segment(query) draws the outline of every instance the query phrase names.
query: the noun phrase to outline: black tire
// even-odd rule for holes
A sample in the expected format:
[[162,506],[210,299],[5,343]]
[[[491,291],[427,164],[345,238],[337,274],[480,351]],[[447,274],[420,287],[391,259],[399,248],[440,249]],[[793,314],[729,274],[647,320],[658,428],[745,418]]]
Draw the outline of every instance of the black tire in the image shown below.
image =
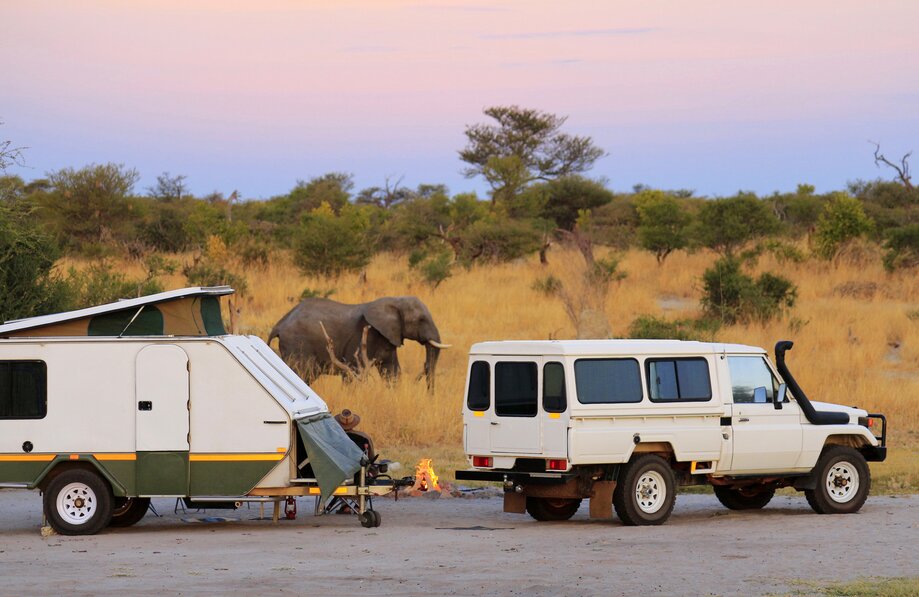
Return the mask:
[[366,528],[372,528],[376,526],[376,518],[372,510],[367,510],[357,516],[361,525]]
[[562,521],[570,519],[577,511],[581,504],[582,499],[564,498],[550,498],[526,497],[526,510],[532,517],[538,521]]
[[668,463],[658,455],[646,454],[638,457],[621,469],[613,497],[613,504],[617,515],[624,524],[629,526],[662,524],[669,518],[675,503],[675,483],[673,473]]
[[113,507],[113,497],[109,484],[95,472],[84,469],[70,469],[55,476],[44,490],[43,506],[45,515],[49,524],[54,530],[63,535],[90,535],[98,532],[111,522]]
[[377,527],[381,526],[381,516],[379,512],[374,510],[373,509],[372,513],[374,521],[373,527]]
[[774,496],[776,488],[757,486],[758,487],[738,488],[715,485],[713,487],[715,495],[721,504],[727,508],[733,510],[751,510],[764,508],[771,500]]
[[807,500],[812,509],[819,514],[847,514],[857,512],[864,504],[869,494],[871,481],[869,468],[863,455],[853,448],[842,446],[831,446],[823,452],[814,469],[814,475],[816,479],[816,488],[804,492]]
[[109,526],[114,527],[128,527],[133,525],[140,521],[146,514],[150,503],[150,498],[128,498],[123,497],[119,498],[114,498],[113,513]]

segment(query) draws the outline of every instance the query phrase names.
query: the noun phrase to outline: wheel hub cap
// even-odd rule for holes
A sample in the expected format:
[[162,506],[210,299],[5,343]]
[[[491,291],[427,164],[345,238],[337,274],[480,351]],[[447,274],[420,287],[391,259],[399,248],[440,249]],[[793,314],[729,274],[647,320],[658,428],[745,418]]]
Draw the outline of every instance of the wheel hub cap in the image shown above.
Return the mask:
[[94,491],[84,483],[71,483],[63,488],[56,498],[56,511],[64,521],[73,525],[81,525],[92,519],[97,509],[97,500]]
[[641,475],[636,486],[636,499],[639,509],[648,514],[652,514],[658,511],[662,506],[666,497],[666,487],[663,477],[655,471],[648,471]]
[[828,496],[834,501],[838,503],[844,503],[849,501],[855,497],[859,487],[859,479],[858,472],[854,465],[846,461],[840,461],[832,466],[828,472],[825,483]]

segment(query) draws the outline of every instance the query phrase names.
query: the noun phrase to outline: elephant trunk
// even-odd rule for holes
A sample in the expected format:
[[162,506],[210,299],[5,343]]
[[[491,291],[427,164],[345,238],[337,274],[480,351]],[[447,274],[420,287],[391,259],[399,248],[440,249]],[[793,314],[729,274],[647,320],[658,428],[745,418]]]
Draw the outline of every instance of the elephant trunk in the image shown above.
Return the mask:
[[437,363],[441,349],[438,337],[434,342],[429,342],[425,343],[425,347],[426,357],[424,365],[424,374],[426,378],[427,386],[429,391],[433,391],[435,384],[435,373]]

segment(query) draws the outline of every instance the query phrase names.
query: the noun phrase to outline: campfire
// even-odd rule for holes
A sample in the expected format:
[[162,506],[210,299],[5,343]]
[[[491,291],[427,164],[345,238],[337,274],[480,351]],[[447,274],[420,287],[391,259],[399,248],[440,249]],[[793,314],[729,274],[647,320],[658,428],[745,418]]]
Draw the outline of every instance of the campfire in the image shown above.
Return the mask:
[[450,484],[440,481],[433,468],[432,459],[428,458],[422,458],[415,467],[415,477],[414,484],[410,487],[405,488],[403,495],[415,497],[427,496],[434,497],[440,496],[445,497],[454,497],[453,492],[453,488]]

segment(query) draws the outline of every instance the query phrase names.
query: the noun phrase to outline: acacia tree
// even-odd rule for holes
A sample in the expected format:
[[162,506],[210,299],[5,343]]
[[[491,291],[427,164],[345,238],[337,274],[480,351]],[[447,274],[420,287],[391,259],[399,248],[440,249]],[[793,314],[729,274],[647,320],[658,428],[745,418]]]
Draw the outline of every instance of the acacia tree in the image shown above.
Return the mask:
[[484,110],[484,114],[496,122],[467,125],[465,132],[468,141],[466,147],[459,152],[460,158],[468,165],[463,172],[467,179],[482,175],[492,188],[492,201],[510,198],[534,181],[547,181],[589,170],[597,160],[605,154],[588,136],[575,136],[560,131],[568,117],[514,106],[493,106]]
[[641,247],[655,254],[658,264],[662,264],[668,255],[672,252],[686,247],[688,243],[688,236],[687,231],[692,218],[682,208],[679,202],[673,197],[662,191],[650,190],[642,190],[636,198],[635,202],[639,217],[638,236]]
[[[14,146],[11,140],[0,141],[0,172],[4,172],[9,167],[15,165],[22,165],[23,157],[23,150],[26,148]],[[2,125],[3,121],[0,121],[0,125]]]

